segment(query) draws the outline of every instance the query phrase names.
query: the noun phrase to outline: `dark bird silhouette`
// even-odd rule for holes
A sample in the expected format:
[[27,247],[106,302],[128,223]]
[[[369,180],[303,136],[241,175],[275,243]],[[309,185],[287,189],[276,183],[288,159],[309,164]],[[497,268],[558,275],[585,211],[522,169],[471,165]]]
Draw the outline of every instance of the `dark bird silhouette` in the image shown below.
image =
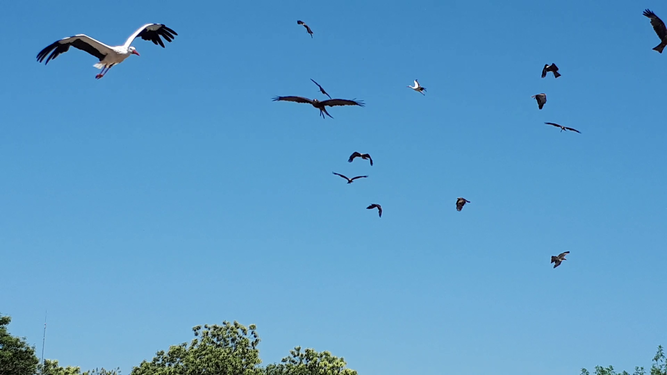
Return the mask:
[[667,46],[667,28],[662,20],[651,11],[648,9],[644,9],[643,15],[650,18],[650,22],[654,30],[661,41],[659,45],[652,49],[662,54],[663,49]]
[[310,34],[311,38],[313,37],[313,32],[309,26],[302,21],[298,19],[297,24],[304,26],[307,32]]
[[323,87],[311,78],[311,81],[316,84],[319,88],[320,92],[325,95],[331,99],[331,96],[322,88]]
[[466,203],[470,203],[471,202],[465,199],[466,198],[458,197],[456,203],[456,207],[457,211],[461,211]]
[[568,131],[573,131],[578,133],[582,133],[576,129],[570,127],[566,127],[558,124],[549,122],[545,122],[545,124],[553,126],[558,127],[561,129],[561,132],[565,130]]
[[551,263],[555,263],[553,268],[555,268],[559,266],[565,259],[566,255],[570,253],[570,251],[566,251],[561,253],[557,256],[551,256]]
[[299,103],[306,103],[310,104],[316,108],[320,110],[320,115],[325,119],[325,114],[330,117],[333,118],[327,111],[325,107],[328,106],[352,106],[354,105],[363,107],[364,103],[360,101],[341,99],[330,99],[322,101],[315,99],[308,99],[303,97],[295,96],[279,96],[272,99],[275,101],[289,101]]
[[377,208],[378,210],[379,217],[383,216],[382,215],[382,209],[381,205],[377,204],[372,204],[368,206],[367,209],[372,209]]
[[351,163],[356,157],[360,157],[365,160],[369,160],[370,161],[370,165],[373,166],[373,161],[370,155],[371,154],[363,154],[355,151],[349,158],[348,161],[349,162]]
[[550,64],[552,65],[546,64],[545,63],[541,76],[542,78],[546,78],[547,72],[551,72],[553,73],[555,78],[557,78],[561,76],[561,74],[557,72],[559,68],[557,67],[555,63]]
[[345,179],[346,179],[348,184],[352,183],[354,180],[362,178],[366,178],[368,177],[367,175],[361,176],[357,176],[352,178],[348,178],[347,176],[334,172],[332,172],[333,174],[341,177]]
[[547,98],[545,93],[542,93],[532,96],[532,98],[536,99],[538,106],[539,109],[541,110],[547,101]]

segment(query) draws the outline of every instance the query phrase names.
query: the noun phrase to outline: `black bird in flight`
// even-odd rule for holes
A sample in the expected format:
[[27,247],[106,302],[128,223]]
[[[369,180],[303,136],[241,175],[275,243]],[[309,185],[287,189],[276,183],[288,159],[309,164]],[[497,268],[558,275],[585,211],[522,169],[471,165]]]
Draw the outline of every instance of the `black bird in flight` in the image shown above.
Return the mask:
[[547,101],[547,98],[545,93],[542,93],[532,96],[532,98],[536,99],[538,106],[539,109],[541,110]]
[[383,216],[382,215],[382,209],[381,205],[377,204],[372,204],[368,206],[367,209],[372,209],[377,208],[378,210],[379,217]]
[[570,251],[565,251],[556,256],[551,256],[551,263],[555,263],[553,268],[555,268],[559,266],[562,262],[563,261],[568,259],[565,259],[566,255],[570,253]]
[[466,198],[458,197],[456,203],[456,207],[457,211],[461,211],[466,203],[470,203],[471,202],[465,199]]
[[650,18],[650,22],[654,29],[654,30],[661,41],[659,45],[652,49],[660,53],[661,54],[666,45],[667,47],[667,28],[662,20],[651,11],[648,9],[644,9],[643,15]]
[[545,122],[545,124],[553,126],[558,127],[561,129],[561,132],[565,130],[568,131],[573,131],[578,133],[582,133],[581,132],[575,129],[570,127],[566,127],[558,124],[549,122]]
[[295,96],[279,96],[272,99],[275,101],[289,101],[299,103],[306,103],[310,104],[316,108],[320,110],[320,115],[325,119],[325,114],[330,117],[333,118],[327,111],[325,107],[328,106],[352,106],[354,105],[363,107],[364,103],[360,101],[341,99],[330,99],[322,101],[315,99],[308,99],[303,97]]
[[311,38],[313,37],[313,32],[309,26],[302,21],[298,19],[297,24],[301,25],[305,27],[307,32],[310,34]]
[[356,157],[360,157],[365,160],[369,160],[370,162],[370,166],[373,166],[373,161],[370,155],[371,154],[363,154],[355,151],[349,158],[348,161],[349,162],[351,163]]
[[545,63],[541,76],[542,78],[546,78],[547,72],[551,72],[553,73],[555,78],[557,78],[561,76],[561,74],[557,72],[559,68],[557,67],[555,63],[550,64],[552,65],[546,64]]
[[311,78],[311,81],[316,84],[319,88],[320,92],[325,95],[331,99],[331,96],[322,88],[323,87]]
[[334,172],[332,172],[333,174],[341,177],[345,179],[346,179],[348,184],[352,183],[354,180],[362,178],[366,178],[369,177],[365,175],[363,176],[357,176],[352,178],[348,178],[347,176]]

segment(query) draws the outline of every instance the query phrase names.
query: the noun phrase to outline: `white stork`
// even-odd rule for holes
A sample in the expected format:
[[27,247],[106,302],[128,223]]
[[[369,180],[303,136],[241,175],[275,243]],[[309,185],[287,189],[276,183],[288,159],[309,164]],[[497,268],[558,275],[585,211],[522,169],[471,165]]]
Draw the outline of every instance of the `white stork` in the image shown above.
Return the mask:
[[422,95],[426,95],[423,92],[427,90],[422,86],[419,83],[417,79],[415,79],[414,82],[414,86],[410,86],[408,85],[407,87],[420,93],[422,93]]
[[99,59],[99,63],[93,65],[97,68],[102,70],[95,78],[100,79],[108,72],[111,67],[122,62],[132,54],[139,55],[135,48],[131,45],[135,38],[140,37],[145,40],[151,41],[155,44],[165,47],[163,42],[161,36],[169,43],[173,40],[177,33],[163,24],[151,23],[143,26],[134,32],[126,41],[122,46],[109,46],[94,39],[84,34],[79,34],[59,40],[43,49],[37,56],[37,61],[42,62],[46,57],[45,66],[51,60],[68,51],[71,46],[89,53]]

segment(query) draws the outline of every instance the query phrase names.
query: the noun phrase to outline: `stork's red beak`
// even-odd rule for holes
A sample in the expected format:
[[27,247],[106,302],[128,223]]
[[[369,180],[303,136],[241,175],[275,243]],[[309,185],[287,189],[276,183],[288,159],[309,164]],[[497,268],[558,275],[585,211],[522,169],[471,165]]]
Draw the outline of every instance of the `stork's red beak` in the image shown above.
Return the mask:
[[135,50],[131,52],[133,53],[131,54],[136,54],[134,55],[140,56],[140,54]]

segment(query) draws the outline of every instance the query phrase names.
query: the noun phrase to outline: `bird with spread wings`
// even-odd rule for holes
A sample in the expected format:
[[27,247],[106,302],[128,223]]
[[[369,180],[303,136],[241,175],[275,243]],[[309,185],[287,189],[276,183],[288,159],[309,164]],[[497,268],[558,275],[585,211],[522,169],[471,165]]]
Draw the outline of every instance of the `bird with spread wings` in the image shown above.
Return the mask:
[[273,97],[273,101],[287,101],[299,103],[305,103],[310,104],[314,107],[320,110],[320,116],[325,119],[325,114],[331,118],[334,118],[326,111],[326,106],[359,106],[363,107],[364,103],[360,101],[351,100],[343,99],[330,99],[322,101],[315,99],[310,99],[298,96],[278,96],[274,98]]
[[305,27],[306,31],[310,34],[311,38],[313,37],[313,32],[309,26],[302,21],[300,20],[298,20],[297,23],[299,25],[301,25]]
[[66,52],[72,47],[82,50],[99,59],[99,62],[94,65],[97,68],[102,70],[95,78],[100,79],[115,65],[119,64],[131,55],[139,55],[136,49],[131,45],[136,38],[150,41],[164,48],[165,46],[162,38],[170,43],[178,33],[163,24],[151,23],[142,26],[133,33],[122,46],[110,46],[94,39],[84,34],[79,34],[59,40],[46,47],[37,54],[37,62],[42,62],[46,59],[45,64]]
[[466,203],[470,203],[471,202],[466,199],[461,197],[458,197],[456,203],[456,207],[457,211],[461,211],[465,205]]
[[558,124],[556,123],[549,122],[545,122],[545,124],[560,128],[561,130],[561,132],[565,130],[566,131],[573,131],[578,133],[582,133],[576,129],[570,127],[566,127]]
[[373,161],[370,155],[371,154],[363,154],[356,151],[349,157],[348,162],[352,163],[355,158],[360,157],[364,160],[369,160],[370,164],[370,166],[373,166]]
[[545,78],[548,72],[552,72],[555,78],[557,78],[561,76],[561,75],[558,71],[559,69],[554,62],[551,65],[547,64],[544,65],[541,75],[542,78]]
[[653,27],[655,32],[661,41],[659,45],[652,49],[660,53],[661,54],[666,45],[667,47],[667,28],[662,20],[649,9],[644,9],[643,15],[650,18],[650,22]]
[[354,180],[362,178],[366,178],[369,176],[365,175],[361,176],[356,176],[352,178],[348,178],[348,177],[339,173],[333,172],[332,172],[333,174],[345,179],[346,179],[348,184],[352,183]]
[[551,256],[551,262],[549,263],[554,263],[554,268],[558,267],[565,259],[566,255],[570,253],[570,251],[565,251],[556,256]]

